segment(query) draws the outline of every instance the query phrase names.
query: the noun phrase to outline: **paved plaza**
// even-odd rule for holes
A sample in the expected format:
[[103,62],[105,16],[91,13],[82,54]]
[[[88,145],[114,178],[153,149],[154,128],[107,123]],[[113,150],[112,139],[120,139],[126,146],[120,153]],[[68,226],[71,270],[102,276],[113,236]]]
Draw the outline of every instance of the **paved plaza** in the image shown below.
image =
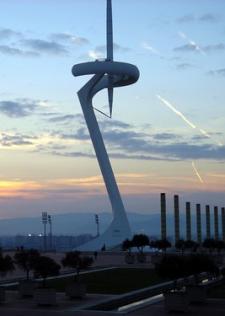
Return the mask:
[[[7,290],[7,298],[6,302],[0,305],[0,316],[26,316],[30,315],[34,316],[55,315],[59,316],[63,315],[67,316],[72,315],[76,316],[81,315],[93,316],[100,315],[124,315],[139,316],[149,315],[153,316],[166,315],[177,315],[177,313],[166,313],[164,306],[164,302],[162,297],[160,297],[153,302],[144,304],[141,306],[136,305],[136,306],[131,305],[119,311],[118,310],[104,311],[91,310],[91,307],[107,300],[121,297],[118,295],[87,294],[86,298],[81,300],[77,299],[75,300],[71,300],[65,296],[65,293],[57,293],[57,306],[41,307],[37,306],[33,299],[23,299],[19,298],[17,292],[9,290]],[[147,254],[147,260],[146,264],[130,265],[125,264],[124,259],[124,253],[110,253],[104,252],[98,254],[97,260],[94,263],[93,270],[99,270],[112,267],[151,267],[151,254]],[[225,315],[225,300],[213,299],[208,299],[205,304],[195,305],[190,305],[189,310],[185,315],[205,315],[203,316],[211,315],[216,316]],[[48,255],[60,262],[64,254],[62,253],[53,253]],[[12,282],[14,277],[23,276],[21,271],[17,270],[15,274],[10,276]]]

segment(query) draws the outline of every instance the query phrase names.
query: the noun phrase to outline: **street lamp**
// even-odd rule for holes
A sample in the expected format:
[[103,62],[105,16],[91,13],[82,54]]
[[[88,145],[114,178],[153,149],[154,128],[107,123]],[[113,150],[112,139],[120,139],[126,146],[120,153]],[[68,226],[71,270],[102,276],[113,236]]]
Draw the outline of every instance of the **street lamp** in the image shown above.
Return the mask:
[[48,221],[50,230],[49,233],[49,247],[51,251],[52,249],[52,216],[50,215],[48,215]]
[[95,214],[95,221],[97,228],[97,237],[100,235],[99,230],[99,215],[97,214]]
[[47,248],[46,232],[46,226],[48,221],[48,217],[47,212],[42,212],[42,222],[44,226],[43,246],[44,251],[46,252]]

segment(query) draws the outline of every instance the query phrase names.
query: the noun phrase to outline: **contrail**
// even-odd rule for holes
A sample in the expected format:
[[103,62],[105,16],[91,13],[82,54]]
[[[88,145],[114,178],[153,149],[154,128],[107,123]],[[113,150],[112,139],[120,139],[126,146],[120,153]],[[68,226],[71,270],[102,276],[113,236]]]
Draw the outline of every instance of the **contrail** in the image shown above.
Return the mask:
[[[161,95],[156,95],[159,100],[165,105],[169,108],[177,115],[182,118],[182,120],[186,122],[191,128],[196,129],[203,135],[208,138],[212,139],[212,138],[205,130],[198,127],[189,120],[179,111],[168,101],[160,96]],[[217,141],[216,142],[218,146],[223,146],[223,144],[221,142]]]
[[186,34],[182,32],[178,32],[178,35],[182,38],[186,40],[187,40],[189,45],[195,48],[195,50],[200,52],[205,55],[206,55],[206,52],[195,42],[189,38],[188,38]]
[[194,129],[196,129],[196,126],[191,122],[179,111],[170,103],[159,95],[157,95],[157,98],[161,101],[168,107],[176,114],[182,118],[188,125]]
[[194,171],[200,182],[200,183],[204,183],[204,182],[199,173],[195,165],[194,161],[192,161],[192,166]]
[[155,48],[151,46],[146,42],[142,42],[142,47],[147,50],[151,52],[156,55],[160,56],[160,55],[159,51],[155,49]]

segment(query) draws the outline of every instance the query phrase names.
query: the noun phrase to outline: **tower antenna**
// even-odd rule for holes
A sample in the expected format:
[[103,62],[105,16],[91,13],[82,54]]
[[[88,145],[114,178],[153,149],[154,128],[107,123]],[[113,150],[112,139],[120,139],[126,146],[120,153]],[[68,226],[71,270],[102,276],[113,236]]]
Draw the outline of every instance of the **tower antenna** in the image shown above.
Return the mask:
[[[106,33],[107,39],[106,37],[107,47],[107,61],[113,61],[113,29],[112,10],[112,2],[111,0],[107,0],[107,12],[106,17],[107,15],[106,28]],[[110,115],[109,113],[110,119],[112,116],[113,96],[113,76],[109,74],[108,75],[108,97],[109,109]]]
[[111,0],[107,0],[107,14],[106,29],[107,35],[106,33],[107,39],[106,37],[107,47],[107,60],[109,61],[113,61],[113,29],[112,12],[112,2]]

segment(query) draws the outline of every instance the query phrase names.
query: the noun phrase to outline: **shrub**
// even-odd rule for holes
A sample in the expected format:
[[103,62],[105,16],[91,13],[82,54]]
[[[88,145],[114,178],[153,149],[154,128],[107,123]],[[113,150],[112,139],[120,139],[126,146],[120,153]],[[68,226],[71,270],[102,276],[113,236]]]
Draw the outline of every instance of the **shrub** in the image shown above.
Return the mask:
[[38,277],[42,277],[43,279],[43,287],[46,287],[46,278],[51,276],[55,276],[59,274],[60,269],[60,265],[53,260],[52,258],[45,256],[39,256],[36,261],[34,265],[34,271],[36,276]]
[[0,251],[0,275],[3,276],[7,275],[10,272],[14,271],[15,268],[14,265],[12,258],[8,255],[3,255],[2,251]]
[[133,246],[137,247],[137,248],[139,252],[143,252],[145,246],[149,245],[149,239],[147,235],[143,234],[137,234],[133,236],[132,242]]
[[77,251],[70,251],[72,252],[67,252],[65,256],[61,261],[64,267],[69,267],[75,269],[76,269],[77,275],[75,278],[79,279],[80,268],[81,269],[85,269],[92,265],[93,261],[93,258],[87,256],[81,257],[81,252]]
[[22,248],[16,252],[14,256],[15,264],[16,262],[17,266],[26,272],[26,279],[29,280],[30,272],[31,271],[34,269],[34,266],[40,255],[41,254],[37,251],[39,250],[31,249],[26,250]]

